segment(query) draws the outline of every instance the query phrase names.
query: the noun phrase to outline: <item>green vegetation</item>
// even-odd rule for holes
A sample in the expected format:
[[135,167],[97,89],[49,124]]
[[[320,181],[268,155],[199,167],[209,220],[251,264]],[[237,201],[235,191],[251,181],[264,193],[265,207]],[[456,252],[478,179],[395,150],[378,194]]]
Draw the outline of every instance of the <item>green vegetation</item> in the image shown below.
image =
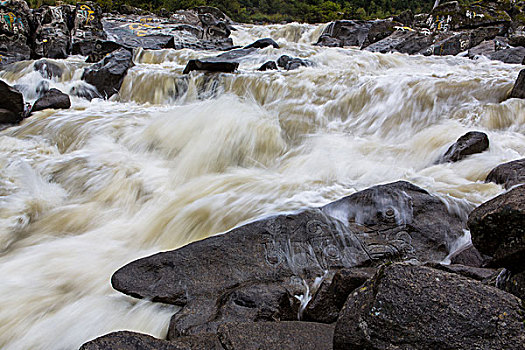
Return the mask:
[[[321,0],[118,0],[114,1],[108,0],[94,0],[107,11],[113,10],[124,4],[142,8],[156,13],[163,8],[169,11],[174,11],[182,9],[187,9],[197,6],[213,6],[219,8],[234,20],[240,22],[270,22],[274,23],[295,21],[302,22],[326,22],[338,19],[364,19],[385,18],[402,12],[409,9],[414,13],[429,11],[434,4],[434,0],[352,0],[348,1],[336,0],[327,1]],[[29,0],[30,6],[35,7],[56,2],[54,0]],[[75,3],[81,1],[67,0],[61,3]]]

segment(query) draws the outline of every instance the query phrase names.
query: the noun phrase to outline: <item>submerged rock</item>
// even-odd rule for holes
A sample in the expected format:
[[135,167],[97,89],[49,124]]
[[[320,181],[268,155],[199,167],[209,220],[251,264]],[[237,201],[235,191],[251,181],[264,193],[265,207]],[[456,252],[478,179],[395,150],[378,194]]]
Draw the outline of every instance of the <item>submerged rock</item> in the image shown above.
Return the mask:
[[25,110],[23,95],[17,90],[6,83],[0,79],[0,124],[8,124],[17,123],[23,119],[24,115],[24,108]]
[[489,145],[489,141],[488,137],[485,133],[479,132],[473,131],[475,132],[468,132],[462,136],[452,145],[449,148],[439,161],[443,163],[446,162],[456,162],[462,160],[468,156],[474,154],[480,153],[488,149]]
[[278,69],[277,64],[275,61],[269,61],[265,63],[257,70],[259,71],[276,70]]
[[334,335],[334,349],[391,349],[395,348],[414,349],[522,349],[525,345],[524,321],[520,300],[512,295],[468,278],[426,267],[395,264],[383,268],[371,279],[349,297],[336,324]]
[[525,184],[511,190],[479,206],[469,215],[468,226],[471,232],[473,245],[482,253],[493,257],[490,266],[497,267],[504,267],[514,272],[520,272],[525,270]]
[[34,62],[33,66],[34,70],[39,72],[42,76],[43,78],[50,79],[55,78],[59,78],[61,77],[63,73],[63,69],[57,64],[50,61],[49,60],[41,59],[41,60]]
[[507,189],[517,185],[525,183],[525,158],[521,159],[502,164],[493,169],[488,175],[485,182],[493,182],[502,185]]
[[211,237],[173,251],[161,253],[135,261],[119,269],[111,278],[115,289],[132,296],[185,307],[172,318],[168,337],[173,339],[181,335],[214,332],[220,324],[230,321],[287,320],[297,319],[298,307],[295,296],[306,293],[305,286],[312,286],[316,278],[341,268],[376,265],[386,261],[416,259],[423,261],[445,259],[453,242],[463,234],[464,224],[459,216],[449,213],[442,201],[423,190],[406,182],[398,182],[387,185],[376,186],[320,208],[306,210],[299,213],[277,216],[245,225],[222,235]]
[[57,109],[69,109],[71,106],[71,102],[69,96],[57,89],[53,88],[43,94],[43,96],[38,99],[34,104],[31,110],[31,113],[42,110],[50,108]]
[[119,49],[108,55],[101,61],[84,70],[82,78],[84,80],[88,83],[96,87],[99,93],[107,98],[119,92],[120,88],[129,68],[133,67],[132,55],[127,49]]
[[278,58],[277,63],[278,66],[286,70],[292,70],[297,69],[301,67],[307,67],[312,65],[311,61],[301,59],[299,58],[295,58],[285,55],[283,55]]
[[261,49],[266,47],[271,46],[274,48],[280,48],[279,46],[273,39],[269,38],[264,38],[256,41],[255,42],[244,47],[245,49],[254,48]]

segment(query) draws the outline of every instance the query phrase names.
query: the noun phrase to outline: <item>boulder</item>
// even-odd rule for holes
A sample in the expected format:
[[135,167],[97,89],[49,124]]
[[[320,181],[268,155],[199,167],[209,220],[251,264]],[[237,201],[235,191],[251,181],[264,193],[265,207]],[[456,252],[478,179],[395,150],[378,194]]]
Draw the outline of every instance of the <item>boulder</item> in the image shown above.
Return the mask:
[[4,65],[23,60],[28,60],[31,56],[31,49],[29,45],[32,31],[33,16],[29,7],[25,1],[21,0],[9,0],[0,2],[0,65]]
[[78,84],[70,88],[69,95],[84,98],[90,101],[95,98],[103,98],[103,96],[98,92],[97,88],[81,80]]
[[275,61],[269,61],[265,63],[257,70],[259,71],[276,70],[278,69],[277,64]]
[[35,62],[34,62],[33,66],[34,70],[39,72],[41,74],[43,78],[48,79],[59,78],[62,76],[63,72],[63,68],[57,64],[51,61],[43,59],[42,59]]
[[476,248],[471,244],[458,251],[453,254],[450,258],[451,264],[457,264],[474,267],[480,267],[484,264],[484,259]]
[[91,54],[95,48],[97,41],[106,40],[107,36],[104,30],[102,22],[103,13],[101,7],[92,2],[83,2],[81,3],[77,3],[74,14],[74,27],[72,31],[72,53],[87,56]]
[[462,136],[452,145],[448,149],[445,153],[440,160],[441,163],[450,162],[456,162],[462,160],[468,156],[474,154],[480,153],[488,149],[489,145],[489,141],[488,137],[485,133],[479,132],[473,131],[475,132],[468,132]]
[[342,269],[336,272],[332,279],[324,279],[318,289],[312,297],[311,301],[307,305],[302,314],[302,318],[307,321],[311,321],[323,323],[332,323],[336,321],[343,306],[348,297],[353,291],[364,283],[376,273],[376,268],[349,268],[347,269]]
[[220,324],[230,321],[287,320],[297,319],[300,308],[296,296],[304,301],[317,278],[328,272],[345,268],[377,265],[387,261],[401,261],[409,259],[441,261],[449,254],[454,242],[463,234],[464,224],[460,216],[449,212],[442,201],[408,182],[397,182],[391,184],[373,187],[319,208],[308,209],[298,213],[275,216],[238,227],[227,233],[202,240],[173,251],[161,253],[135,261],[119,269],[112,277],[112,284],[115,289],[131,296],[182,306],[182,310],[172,318],[168,335],[170,340],[182,335],[214,332]]
[[522,64],[525,57],[525,47],[513,47],[497,51],[488,55],[488,58],[492,60],[497,60],[505,63],[514,64]]
[[301,67],[307,67],[312,65],[312,62],[298,58],[294,58],[286,55],[283,55],[278,58],[277,63],[278,66],[286,70],[293,70],[297,69]]
[[161,340],[148,335],[127,331],[119,331],[102,336],[86,343],[81,346],[79,350],[188,350],[188,347],[182,347],[164,340]]
[[362,49],[389,36],[397,29],[395,28],[403,25],[400,23],[389,20],[376,20],[372,22],[370,28],[369,28],[367,36],[361,46]]
[[485,181],[488,182],[493,182],[502,185],[507,189],[517,185],[525,183],[525,158],[521,159],[502,164],[493,169],[488,175]]
[[432,262],[434,263],[427,263],[424,265],[432,268],[456,274],[479,281],[487,281],[494,277],[498,275],[498,271],[494,269],[477,267],[467,266],[459,264],[449,264],[438,263]]
[[339,47],[348,46],[356,46],[361,47],[367,38],[372,22],[368,21],[338,20],[340,21],[331,22],[324,30],[317,42],[316,45],[323,46],[335,46]]
[[41,97],[35,102],[31,110],[31,113],[42,110],[50,108],[57,109],[68,109],[71,107],[71,103],[70,99],[68,95],[63,93],[57,89],[53,88],[49,90]]
[[113,94],[118,93],[129,68],[133,66],[132,54],[127,50],[122,48],[113,52],[97,63],[85,69],[81,79],[96,87],[99,93],[107,98],[111,97]]
[[522,349],[525,345],[524,321],[520,300],[512,295],[468,278],[428,267],[394,264],[382,268],[374,277],[348,297],[337,322],[334,334],[334,350],[345,349],[481,349]]
[[471,232],[473,245],[482,253],[493,257],[488,266],[497,267],[504,267],[516,273],[525,270],[525,185],[521,185],[489,201],[484,203],[472,211],[468,219],[468,226]]
[[431,30],[443,31],[469,29],[483,27],[493,26],[497,25],[502,26],[502,30],[509,27],[511,23],[511,18],[504,9],[494,6],[489,5],[490,1],[482,1],[469,5],[461,5],[456,1],[450,1],[442,4],[433,9],[427,20]]
[[269,38],[265,38],[255,41],[255,42],[244,47],[246,49],[254,48],[261,49],[266,47],[271,46],[278,49],[279,48],[281,48],[279,46],[273,39]]
[[427,51],[436,40],[445,38],[450,35],[441,34],[435,35],[424,32],[422,32],[411,30],[405,30],[401,29],[395,31],[389,36],[381,40],[366,47],[365,50],[373,52],[387,53],[396,52],[411,54],[423,53]]
[[525,98],[525,70],[521,70],[519,73],[518,77],[511,92],[509,96],[509,98]]
[[228,73],[232,73],[238,68],[239,64],[238,62],[224,61],[209,59],[199,60],[201,59],[191,59],[187,64],[182,74],[187,74],[193,71],[221,72]]
[[227,323],[220,326],[218,330],[218,337],[225,350],[250,350],[269,349],[292,350],[300,349],[303,350],[332,350],[332,345],[333,331],[334,327],[330,325],[307,322],[256,322],[254,323]]
[[34,12],[35,22],[38,23],[33,44],[33,50],[34,56],[39,58],[43,57],[59,59],[67,58],[71,50],[71,34],[68,25],[69,6],[65,5],[60,7],[50,6],[43,6]]
[[127,47],[113,41],[105,41],[97,40],[93,48],[86,61],[92,63],[97,62],[103,59],[109,54],[119,49],[123,48],[133,53],[133,48]]
[[25,110],[23,95],[17,90],[6,83],[0,79],[0,124],[9,124],[16,123],[22,120],[24,115],[24,108]]

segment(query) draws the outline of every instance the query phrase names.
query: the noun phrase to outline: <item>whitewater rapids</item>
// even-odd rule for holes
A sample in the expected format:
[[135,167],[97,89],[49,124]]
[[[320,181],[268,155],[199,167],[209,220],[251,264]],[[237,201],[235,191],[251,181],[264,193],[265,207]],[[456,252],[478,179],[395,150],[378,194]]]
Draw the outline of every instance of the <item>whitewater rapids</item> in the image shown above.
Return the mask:
[[[181,74],[187,60],[217,54],[190,50],[134,51],[135,67],[128,72],[119,95],[108,101],[73,98],[71,110],[39,111],[20,125],[0,131],[0,348],[7,350],[48,349],[74,349],[89,340],[115,330],[132,330],[164,337],[175,307],[133,299],[111,289],[111,274],[126,263],[157,252],[173,249],[270,214],[322,205],[370,186],[402,179],[411,182],[442,198],[450,209],[466,214],[470,209],[504,191],[500,186],[483,181],[490,170],[499,164],[525,157],[525,100],[505,99],[522,67],[489,60],[472,61],[461,57],[429,57],[371,53],[349,48],[312,47],[324,26],[292,24],[267,26],[240,26],[233,36],[235,45],[244,45],[264,37],[273,37],[282,49],[266,48],[244,58],[237,74]],[[465,132],[476,130],[489,134],[490,149],[460,162],[435,165],[435,161]],[[23,62],[0,74],[6,82],[23,86],[25,100],[36,100],[36,85],[43,79],[30,62]],[[80,79],[86,64],[79,56],[56,62],[66,70],[62,78],[48,82],[64,92],[84,84]],[[283,54],[309,59],[315,66],[287,72],[256,72],[258,66]]]

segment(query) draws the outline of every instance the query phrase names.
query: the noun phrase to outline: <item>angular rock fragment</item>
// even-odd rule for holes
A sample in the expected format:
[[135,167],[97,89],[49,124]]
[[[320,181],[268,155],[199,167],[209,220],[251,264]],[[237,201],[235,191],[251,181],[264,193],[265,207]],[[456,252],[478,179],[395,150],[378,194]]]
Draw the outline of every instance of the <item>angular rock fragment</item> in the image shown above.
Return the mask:
[[468,226],[471,232],[473,245],[482,253],[491,256],[492,260],[489,266],[498,267],[504,267],[516,273],[525,270],[525,185],[521,185],[479,206],[469,215]]
[[519,73],[518,77],[511,92],[509,96],[509,98],[525,98],[525,70],[521,70]]
[[336,324],[334,335],[334,350],[351,349],[392,349],[396,348],[411,349],[523,349],[525,342],[524,318],[520,300],[512,295],[468,278],[426,267],[401,264],[393,264],[382,269],[370,280],[349,296]]

